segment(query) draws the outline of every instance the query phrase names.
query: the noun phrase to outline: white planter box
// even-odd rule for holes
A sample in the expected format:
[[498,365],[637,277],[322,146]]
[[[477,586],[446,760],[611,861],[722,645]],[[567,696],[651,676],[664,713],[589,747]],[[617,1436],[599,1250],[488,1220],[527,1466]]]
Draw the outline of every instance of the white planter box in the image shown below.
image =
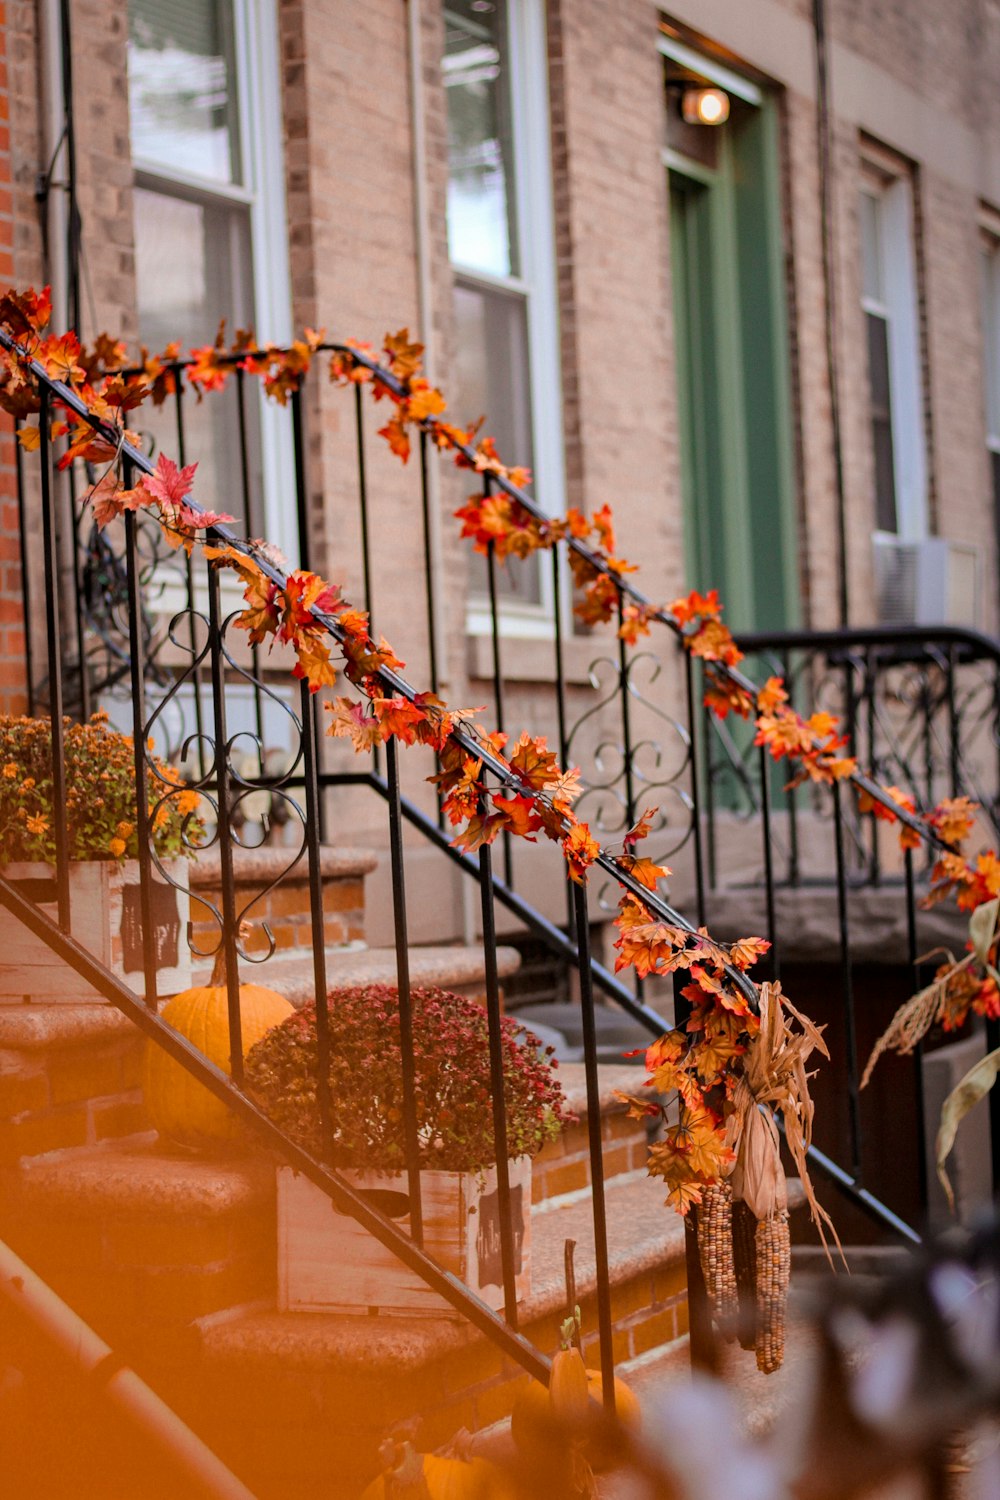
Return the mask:
[[[459,1317],[453,1308],[349,1216],[339,1213],[322,1190],[287,1166],[277,1168],[278,1294],[280,1310],[368,1313],[375,1312]],[[421,1172],[424,1247],[432,1259],[465,1282],[469,1289],[495,1311],[503,1308],[496,1168],[479,1178],[472,1174],[431,1171]],[[530,1292],[531,1158],[526,1156],[509,1162],[511,1199],[515,1230],[516,1284],[519,1301]],[[371,1202],[409,1234],[409,1205],[405,1173],[379,1177],[345,1171],[344,1176],[371,1197]]]
[[[138,860],[71,862],[69,866],[71,934],[114,974],[139,993],[144,993],[142,932]],[[98,994],[73,974],[45,943],[4,909],[0,909],[0,1000],[78,1001]],[[179,891],[162,881],[154,868],[153,913],[157,945],[157,994],[164,997],[191,986],[191,957],[187,939],[189,922],[188,860],[179,858],[164,862],[164,867],[183,888]],[[2,873],[54,919],[56,915],[55,871],[52,865],[37,862],[9,864]]]

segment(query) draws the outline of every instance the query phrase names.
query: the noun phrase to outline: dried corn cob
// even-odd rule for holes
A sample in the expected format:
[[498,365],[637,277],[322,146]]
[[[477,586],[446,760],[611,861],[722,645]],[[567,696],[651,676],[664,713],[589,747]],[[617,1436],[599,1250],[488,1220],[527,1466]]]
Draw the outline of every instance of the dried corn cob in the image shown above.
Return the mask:
[[732,1228],[734,1263],[739,1307],[738,1337],[741,1347],[750,1351],[756,1348],[757,1270],[756,1241],[757,1218],[744,1200],[735,1200],[732,1209]]
[[757,1280],[757,1330],[756,1355],[758,1370],[770,1374],[780,1368],[784,1356],[786,1302],[790,1278],[791,1251],[787,1212],[779,1211],[760,1221],[756,1230]]
[[738,1313],[737,1287],[733,1257],[732,1218],[732,1192],[728,1182],[707,1186],[703,1191],[697,1222],[699,1255],[708,1296],[716,1319],[726,1332],[734,1323]]

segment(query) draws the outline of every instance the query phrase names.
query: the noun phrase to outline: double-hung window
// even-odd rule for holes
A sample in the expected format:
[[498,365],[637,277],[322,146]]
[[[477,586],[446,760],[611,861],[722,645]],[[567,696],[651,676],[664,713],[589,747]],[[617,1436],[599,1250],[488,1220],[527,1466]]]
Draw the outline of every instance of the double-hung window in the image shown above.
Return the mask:
[[[452,408],[464,421],[483,415],[504,461],[533,468],[532,492],[552,514],[563,510],[563,469],[544,11],[543,0],[446,0],[443,74],[446,93],[449,167],[447,221],[456,344]],[[544,631],[551,608],[550,575],[533,558],[522,564],[513,559],[499,572],[507,626],[526,634]],[[486,577],[477,564],[472,590],[481,598]],[[485,622],[473,599],[472,628]]]
[[982,320],[984,341],[986,437],[991,473],[995,521],[1000,535],[1000,219],[983,229],[981,247],[981,274]]
[[[177,340],[182,352],[213,342],[220,319],[226,318],[228,340],[241,328],[253,328],[260,339],[286,340],[291,332],[282,164],[276,18],[273,0],[129,0],[128,72],[134,187],[137,305],[140,341],[154,352]],[[294,556],[297,550],[294,505],[290,505],[288,436],[279,414],[265,411],[256,382],[247,382],[241,416],[236,380],[225,391],[208,395],[201,404],[186,397],[183,412],[184,457],[199,464],[196,494],[213,507],[231,512],[252,534],[269,536]],[[175,458],[180,436],[175,409],[142,416],[153,439]],[[241,441],[247,451],[246,478],[239,458]]]
[[926,460],[914,242],[912,190],[910,178],[865,161],[859,207],[862,274],[862,303],[867,337],[871,437],[874,477],[875,530],[911,541],[921,540],[928,531]]

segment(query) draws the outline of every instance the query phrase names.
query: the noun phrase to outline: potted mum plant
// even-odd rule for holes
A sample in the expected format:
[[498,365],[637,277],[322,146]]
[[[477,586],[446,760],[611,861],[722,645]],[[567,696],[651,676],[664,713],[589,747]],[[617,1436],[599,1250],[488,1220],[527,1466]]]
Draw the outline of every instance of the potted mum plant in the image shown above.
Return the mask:
[[[143,974],[143,947],[140,898],[133,740],[109,727],[106,713],[98,712],[85,725],[64,721],[65,806],[54,808],[51,728],[49,719],[0,716],[0,872],[54,914],[55,899],[56,819],[65,820],[68,844],[72,935],[127,984]],[[199,794],[181,787],[179,773],[158,760],[148,774],[148,805],[152,814],[152,844],[168,881],[154,868],[153,903],[159,994],[171,994],[190,985],[188,862],[205,832],[198,814]],[[79,1000],[82,986],[67,990],[66,972],[45,944],[4,911],[0,911],[0,1000]]]
[[[246,1084],[265,1111],[297,1142],[346,1176],[377,1207],[408,1229],[410,1209],[403,1126],[403,1100],[398,994],[392,985],[370,984],[330,992],[330,1133],[325,1137],[316,1101],[317,1051],[315,1006],[307,1006],[273,1029],[249,1051],[246,1063]],[[424,1241],[428,1253],[495,1309],[503,1306],[498,1197],[486,1014],[481,1004],[430,986],[412,991],[415,1067]],[[337,1212],[325,1194],[291,1168],[278,1167],[278,1256],[279,1304],[283,1309],[447,1313],[451,1308],[350,1217]],[[508,1153],[518,1295],[525,1296],[530,1288],[531,1159],[569,1120],[550,1050],[507,1018],[502,1022]]]

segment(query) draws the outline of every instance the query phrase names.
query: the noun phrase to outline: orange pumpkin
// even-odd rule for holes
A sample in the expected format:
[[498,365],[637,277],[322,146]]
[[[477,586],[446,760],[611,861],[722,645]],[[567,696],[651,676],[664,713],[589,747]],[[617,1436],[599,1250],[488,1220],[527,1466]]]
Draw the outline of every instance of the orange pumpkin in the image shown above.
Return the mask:
[[[402,1454],[397,1465],[366,1488],[360,1500],[385,1500],[390,1494],[400,1500],[411,1492],[415,1500],[428,1496],[433,1500],[500,1500],[505,1493],[500,1472],[493,1464],[482,1458],[467,1458],[415,1453],[407,1442],[402,1447]],[[387,1487],[387,1479],[391,1481],[391,1488]]]
[[[236,1115],[151,1039],[146,1046],[144,1086],[145,1098],[151,1121],[161,1135],[187,1149],[241,1140],[241,1127]],[[231,1072],[227,989],[223,964],[218,957],[209,985],[188,989],[169,1000],[160,1013],[162,1018],[227,1075]],[[239,991],[243,1055],[273,1027],[286,1019],[294,1010],[288,1000],[275,991],[256,984],[241,984]]]
[[[527,1376],[516,1398],[511,1415],[511,1435],[520,1452],[527,1458],[532,1459],[549,1450],[553,1441],[557,1420],[554,1402],[548,1389],[538,1381]],[[637,1397],[624,1380],[616,1376],[614,1386],[617,1417],[625,1428],[634,1432],[641,1427],[641,1408]],[[603,1401],[603,1384],[600,1370],[586,1369],[587,1396],[600,1406]],[[588,1454],[592,1462],[598,1463],[600,1455]]]

